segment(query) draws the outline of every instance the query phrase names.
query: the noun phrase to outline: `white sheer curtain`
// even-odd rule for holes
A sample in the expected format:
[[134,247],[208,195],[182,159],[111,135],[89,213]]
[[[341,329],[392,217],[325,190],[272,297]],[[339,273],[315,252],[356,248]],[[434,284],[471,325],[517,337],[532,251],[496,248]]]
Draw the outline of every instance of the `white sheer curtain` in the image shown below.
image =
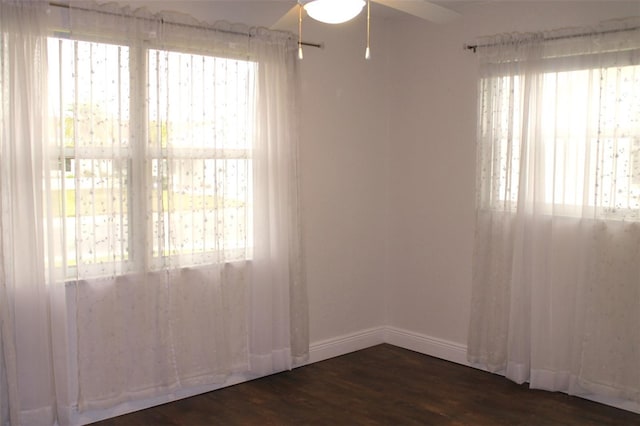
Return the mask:
[[615,398],[640,403],[640,175],[640,20],[636,18],[604,23],[600,26],[533,34],[508,34],[479,40],[480,78],[476,241],[468,354],[470,362],[503,374],[516,382],[530,382],[532,387],[602,398]]
[[137,401],[166,401],[191,389],[205,389],[225,382],[232,374],[247,378],[285,370],[305,361],[308,351],[308,330],[298,211],[295,43],[285,34],[220,23],[213,28],[182,15],[157,15],[89,2],[73,2],[70,9],[47,11],[44,3],[2,1],[2,165],[2,249],[1,256],[2,370],[2,416],[13,424],[72,423],[136,407]]
[[58,416],[58,403],[64,401],[65,375],[64,362],[59,364],[54,356],[54,345],[65,345],[64,339],[53,342],[52,333],[61,327],[58,312],[50,305],[55,299],[54,291],[46,281],[47,274],[45,257],[46,227],[43,218],[43,199],[47,189],[43,185],[47,141],[46,102],[47,85],[46,10],[41,2],[29,2],[1,1],[0,6],[0,163],[0,241],[0,350],[0,411],[2,424],[52,424]]

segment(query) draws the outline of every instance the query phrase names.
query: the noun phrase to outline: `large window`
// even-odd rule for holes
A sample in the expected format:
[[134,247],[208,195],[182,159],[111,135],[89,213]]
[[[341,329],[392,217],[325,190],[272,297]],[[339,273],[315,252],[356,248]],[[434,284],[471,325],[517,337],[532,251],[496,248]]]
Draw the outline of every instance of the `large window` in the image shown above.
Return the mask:
[[96,42],[49,38],[49,96],[51,124],[50,133],[57,151],[56,162],[49,172],[51,200],[55,212],[52,220],[58,245],[65,248],[56,255],[55,264],[71,276],[81,267],[85,276],[125,272],[141,268],[152,269],[170,264],[189,265],[245,259],[251,255],[252,227],[252,143],[255,131],[255,63],[245,60],[155,49],[132,49],[128,46]]
[[148,405],[219,387],[246,378],[276,373],[304,362],[309,352],[305,276],[301,259],[298,190],[297,77],[296,42],[289,34],[222,22],[208,24],[182,14],[156,14],[144,9],[78,2],[57,5],[42,1],[0,0],[0,318],[1,424],[85,424]]
[[[481,91],[492,94],[485,99],[494,99],[494,105],[484,105],[481,125],[482,139],[492,141],[492,148],[485,151],[484,165],[485,207],[501,210],[514,210],[523,192],[535,187],[535,195],[531,194],[538,206],[549,212],[577,217],[589,209],[597,210],[597,216],[611,218],[622,217],[640,219],[636,212],[640,209],[640,132],[636,117],[640,98],[637,90],[640,73],[640,65],[630,65],[588,69],[574,69],[544,72],[525,83],[524,75],[494,76],[481,80]],[[536,94],[535,105],[530,103],[534,90]],[[521,150],[527,150],[524,162]]]
[[636,362],[640,340],[636,325],[640,304],[639,293],[640,201],[639,168],[640,118],[640,22],[636,18],[610,21],[594,26],[521,34],[506,34],[485,38],[478,49],[480,72],[477,198],[468,347],[468,360],[516,381],[538,388],[612,401],[632,407],[640,393],[640,377]]

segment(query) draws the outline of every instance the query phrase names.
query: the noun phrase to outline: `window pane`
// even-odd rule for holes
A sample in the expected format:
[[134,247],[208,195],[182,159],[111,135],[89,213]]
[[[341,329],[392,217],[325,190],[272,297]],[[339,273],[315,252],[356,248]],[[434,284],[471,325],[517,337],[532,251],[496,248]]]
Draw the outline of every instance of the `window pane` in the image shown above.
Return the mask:
[[254,78],[256,63],[247,61],[155,50],[150,50],[148,59],[149,65],[149,88],[148,97],[149,131],[149,143],[154,148],[198,148],[211,149],[216,148],[246,150],[251,148],[254,128]]
[[250,236],[251,217],[250,203],[251,161],[246,159],[231,160],[227,159],[182,159],[173,161],[165,160],[154,160],[153,165],[154,175],[169,169],[173,170],[170,181],[163,187],[154,186],[153,195],[153,256],[170,255],[198,255],[209,252],[222,252],[218,255],[226,260],[245,258]]
[[48,43],[49,67],[50,136],[56,148],[57,158],[49,173],[50,181],[56,252],[54,261],[57,266],[67,268],[67,276],[75,271],[87,275],[122,272],[122,262],[129,259],[129,182],[130,170],[129,149],[129,49],[125,46],[50,38]]
[[179,256],[181,264],[197,264],[205,262],[244,259],[250,256],[252,224],[252,198],[251,151],[254,135],[254,86],[255,64],[247,61],[156,50],[149,50],[148,122],[149,151],[154,159],[152,163],[153,192],[152,197],[152,255],[156,257]]

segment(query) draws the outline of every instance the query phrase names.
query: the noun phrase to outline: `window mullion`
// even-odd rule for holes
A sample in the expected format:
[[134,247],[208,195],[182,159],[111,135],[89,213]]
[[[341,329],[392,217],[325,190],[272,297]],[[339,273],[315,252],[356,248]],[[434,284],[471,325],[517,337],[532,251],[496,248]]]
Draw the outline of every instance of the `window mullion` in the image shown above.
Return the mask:
[[140,272],[149,270],[150,257],[148,248],[151,244],[150,237],[151,233],[150,222],[146,220],[148,207],[148,180],[151,164],[147,159],[147,128],[146,124],[147,110],[146,100],[147,96],[147,49],[143,46],[130,46],[130,113],[129,170],[128,212],[129,228],[129,246],[131,250],[129,258],[132,263],[133,270]]

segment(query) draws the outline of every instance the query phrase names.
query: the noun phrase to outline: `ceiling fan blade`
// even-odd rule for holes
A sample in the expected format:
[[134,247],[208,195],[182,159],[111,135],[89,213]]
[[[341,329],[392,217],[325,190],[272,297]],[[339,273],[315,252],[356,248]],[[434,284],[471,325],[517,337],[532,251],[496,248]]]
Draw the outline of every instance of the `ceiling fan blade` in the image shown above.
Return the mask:
[[374,2],[418,17],[433,22],[442,23],[450,21],[460,16],[459,13],[444,7],[422,0],[371,0]]
[[[300,5],[296,4],[274,24],[269,28],[273,30],[291,31],[296,30],[298,26],[299,14],[299,9]],[[305,13],[303,8],[303,14]]]

